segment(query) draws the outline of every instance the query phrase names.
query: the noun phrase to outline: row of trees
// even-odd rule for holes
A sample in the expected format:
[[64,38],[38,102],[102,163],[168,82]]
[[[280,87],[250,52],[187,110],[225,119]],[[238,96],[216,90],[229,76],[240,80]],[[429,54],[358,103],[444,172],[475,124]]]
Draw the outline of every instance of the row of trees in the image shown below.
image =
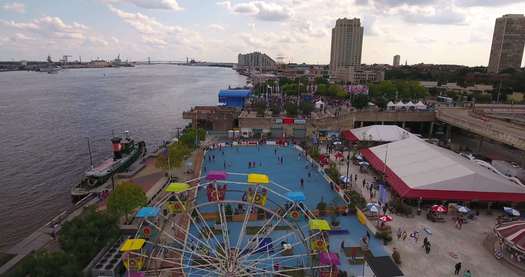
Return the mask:
[[90,207],[81,215],[71,221],[64,224],[59,234],[58,239],[62,250],[54,252],[44,251],[39,251],[24,258],[10,275],[14,277],[37,276],[46,277],[63,276],[67,277],[72,276],[83,276],[82,270],[90,261],[103,247],[117,239],[119,235],[119,229],[117,223],[118,215],[112,211],[104,212],[96,212],[94,207]]
[[178,142],[170,144],[167,149],[167,155],[158,155],[156,162],[156,166],[163,169],[168,170],[172,170],[176,168],[181,166],[182,162],[187,158],[196,146],[196,138],[200,141],[204,140],[206,135],[206,131],[201,128],[196,129],[194,128],[188,128],[183,131],[183,134],[179,137]]
[[316,94],[320,96],[329,97],[333,97],[337,98],[342,99],[348,98],[348,94],[344,89],[342,86],[335,84],[318,84]]
[[369,84],[369,93],[372,98],[384,98],[388,101],[403,100],[407,101],[410,100],[423,99],[429,96],[427,89],[420,85],[419,81],[395,80],[386,80],[378,83]]

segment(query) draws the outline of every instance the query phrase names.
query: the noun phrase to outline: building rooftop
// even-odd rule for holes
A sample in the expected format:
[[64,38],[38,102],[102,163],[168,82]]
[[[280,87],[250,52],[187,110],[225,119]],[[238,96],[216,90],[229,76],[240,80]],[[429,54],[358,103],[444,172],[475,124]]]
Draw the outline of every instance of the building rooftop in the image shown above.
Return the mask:
[[224,89],[219,91],[219,97],[246,97],[250,96],[251,92],[250,90],[246,89]]

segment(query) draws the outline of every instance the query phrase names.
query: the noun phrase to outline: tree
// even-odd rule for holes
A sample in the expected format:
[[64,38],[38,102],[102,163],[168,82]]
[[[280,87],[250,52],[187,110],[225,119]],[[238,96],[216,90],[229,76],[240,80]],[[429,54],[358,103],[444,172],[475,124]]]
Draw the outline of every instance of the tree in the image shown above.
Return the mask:
[[368,106],[369,101],[369,97],[367,95],[361,94],[357,94],[359,95],[355,95],[352,102],[352,106],[356,108],[357,109],[362,109]]
[[280,105],[273,103],[270,108],[272,112],[272,115],[275,116],[279,116],[281,112],[281,108]]
[[196,133],[197,132],[199,141],[201,141],[205,140],[206,135],[206,131],[202,128],[198,128],[197,131],[194,129],[196,128],[189,128],[184,131],[182,136],[179,138],[179,142],[188,146],[192,148],[196,147],[195,146],[195,141]]
[[[183,143],[177,142],[179,143],[170,144],[167,149],[168,150],[166,154],[162,154],[158,156],[155,165],[160,168],[167,170],[172,170],[180,166],[184,160],[188,157],[191,152],[191,148]],[[169,156],[169,161],[168,159]]]
[[105,212],[97,212],[93,206],[85,210],[82,214],[70,221],[64,223],[58,235],[58,239],[62,251],[53,252],[43,251],[38,251],[26,257],[19,263],[11,276],[23,277],[28,276],[41,276],[45,277],[58,276],[82,276],[82,270],[104,246],[116,240],[120,234],[115,215]]
[[304,101],[300,103],[300,109],[304,115],[309,116],[314,109],[314,104],[310,102]]
[[255,106],[256,108],[256,112],[258,117],[264,117],[266,110],[266,102],[264,101],[258,101]]
[[128,221],[128,214],[134,209],[138,207],[146,205],[147,198],[142,188],[134,183],[128,182],[121,182],[110,195],[108,199],[108,206],[109,210],[120,216],[125,215],[126,217],[126,221]]
[[65,277],[82,276],[82,269],[73,258],[73,257],[61,251],[51,253],[47,251],[39,251],[28,256],[19,263],[13,273],[7,276],[17,277],[36,276],[44,277],[65,276]]
[[62,248],[68,254],[73,256],[78,263],[83,267],[88,264],[91,259],[106,245],[110,242],[115,240],[119,235],[119,229],[117,225],[117,217],[113,214],[105,212],[97,212],[93,207],[86,210],[82,215],[63,225],[58,237]]
[[291,102],[287,102],[285,105],[286,114],[289,116],[294,117],[298,114],[298,109],[296,104]]
[[282,90],[285,94],[290,96],[301,94],[306,92],[306,87],[304,84],[300,83],[299,84],[295,83],[287,83],[281,87]]
[[319,85],[319,84],[323,84],[327,85],[329,82],[328,83],[328,78],[322,77],[316,77],[315,79],[315,83]]

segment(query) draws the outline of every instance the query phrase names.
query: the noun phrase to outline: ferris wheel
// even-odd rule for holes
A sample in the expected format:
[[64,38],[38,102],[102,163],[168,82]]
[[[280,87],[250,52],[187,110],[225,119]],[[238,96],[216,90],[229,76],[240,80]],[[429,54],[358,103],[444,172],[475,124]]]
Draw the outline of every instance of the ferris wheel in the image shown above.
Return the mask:
[[[329,253],[329,242],[327,233],[330,229],[329,222],[316,218],[315,212],[309,210],[304,203],[305,195],[301,192],[290,191],[285,187],[269,180],[268,176],[261,174],[246,174],[215,171],[201,177],[182,183],[171,183],[165,189],[163,197],[152,206],[142,208],[136,213],[137,233],[125,241],[119,249],[123,252],[122,260],[130,275],[139,273],[143,276],[302,276],[336,276],[338,260],[333,253]],[[228,180],[228,176],[236,176],[236,181]]]

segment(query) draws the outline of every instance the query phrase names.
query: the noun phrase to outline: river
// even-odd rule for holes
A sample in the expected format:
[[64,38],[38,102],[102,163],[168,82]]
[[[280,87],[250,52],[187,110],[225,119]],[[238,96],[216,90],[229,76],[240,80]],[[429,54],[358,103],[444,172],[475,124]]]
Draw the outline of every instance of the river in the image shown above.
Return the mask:
[[5,248],[19,241],[71,205],[69,190],[74,183],[78,182],[89,165],[87,138],[91,139],[94,161],[99,162],[111,155],[110,136],[128,130],[135,139],[146,141],[149,149],[153,149],[168,138],[175,136],[177,127],[182,127],[186,125],[181,112],[195,105],[216,105],[218,89],[245,85],[246,78],[227,68],[165,65],[145,65],[132,68],[82,69],[63,70],[57,74],[33,72],[0,72],[0,249]]

